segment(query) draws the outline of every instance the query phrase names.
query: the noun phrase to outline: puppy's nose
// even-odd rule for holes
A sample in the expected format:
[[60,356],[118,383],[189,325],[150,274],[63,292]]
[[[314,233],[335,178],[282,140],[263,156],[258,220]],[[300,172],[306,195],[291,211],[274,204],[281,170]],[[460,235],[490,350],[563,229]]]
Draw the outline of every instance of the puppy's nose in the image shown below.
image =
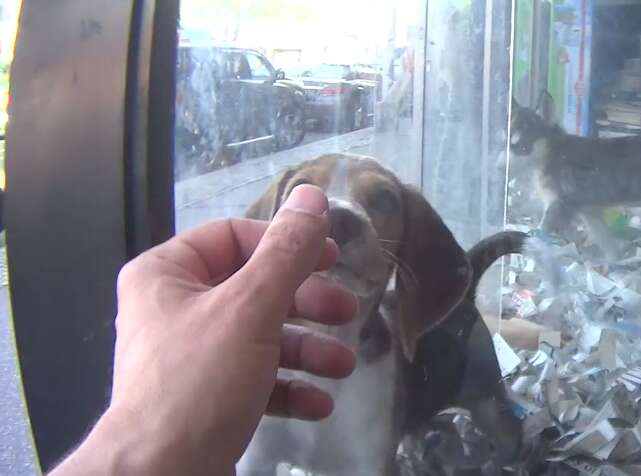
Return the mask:
[[350,210],[341,207],[331,208],[328,213],[330,224],[330,235],[340,248],[359,236],[362,233],[364,224],[360,217]]

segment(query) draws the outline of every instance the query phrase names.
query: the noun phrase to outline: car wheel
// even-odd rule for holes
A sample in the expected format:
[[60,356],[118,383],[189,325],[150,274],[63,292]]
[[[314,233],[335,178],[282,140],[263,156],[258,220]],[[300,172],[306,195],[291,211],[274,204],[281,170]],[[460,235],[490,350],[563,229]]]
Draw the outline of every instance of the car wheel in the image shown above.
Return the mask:
[[203,151],[198,154],[194,159],[194,164],[197,174],[203,174],[209,172],[215,169],[220,166],[223,161],[222,155],[220,151],[214,150],[216,151]]
[[288,149],[299,145],[302,141],[306,132],[304,112],[302,108],[294,106],[283,107],[276,116],[276,129],[275,131],[276,145],[278,149]]
[[220,137],[215,142],[209,143],[202,142],[193,158],[195,168],[197,173],[201,174],[206,173],[225,166],[233,164],[237,159],[237,151],[229,150],[224,147],[224,143]]

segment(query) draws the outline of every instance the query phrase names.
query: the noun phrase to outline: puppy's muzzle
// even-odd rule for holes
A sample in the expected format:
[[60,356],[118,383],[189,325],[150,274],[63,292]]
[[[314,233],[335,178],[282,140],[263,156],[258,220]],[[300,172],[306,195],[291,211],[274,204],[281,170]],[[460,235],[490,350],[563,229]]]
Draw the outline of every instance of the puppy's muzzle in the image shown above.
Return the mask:
[[342,206],[332,206],[330,203],[330,208],[328,214],[330,225],[330,235],[340,248],[357,239],[363,235],[366,225],[365,221],[354,212]]

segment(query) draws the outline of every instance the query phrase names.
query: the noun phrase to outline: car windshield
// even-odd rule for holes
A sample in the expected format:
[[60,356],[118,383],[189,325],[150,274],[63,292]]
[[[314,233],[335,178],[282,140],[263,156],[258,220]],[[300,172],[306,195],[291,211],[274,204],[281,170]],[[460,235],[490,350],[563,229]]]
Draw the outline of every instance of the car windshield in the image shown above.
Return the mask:
[[318,79],[342,79],[349,75],[350,71],[350,67],[346,65],[323,64],[321,65],[316,65],[294,68],[292,71],[292,76],[307,77]]

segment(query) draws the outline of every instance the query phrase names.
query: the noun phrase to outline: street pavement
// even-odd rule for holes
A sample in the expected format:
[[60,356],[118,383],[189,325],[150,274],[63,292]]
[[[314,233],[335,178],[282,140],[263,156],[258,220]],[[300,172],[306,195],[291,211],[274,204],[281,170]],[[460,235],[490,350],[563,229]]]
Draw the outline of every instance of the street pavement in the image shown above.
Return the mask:
[[341,152],[368,155],[375,157],[405,180],[412,182],[417,180],[411,168],[415,163],[409,134],[375,133],[372,128],[361,130],[309,143],[294,149],[279,152],[258,158],[245,161],[239,164],[179,182],[175,185],[175,212],[176,230],[180,232],[213,219],[241,216],[245,210],[261,192],[267,188],[271,180],[283,170],[302,161],[311,159],[328,152]]

